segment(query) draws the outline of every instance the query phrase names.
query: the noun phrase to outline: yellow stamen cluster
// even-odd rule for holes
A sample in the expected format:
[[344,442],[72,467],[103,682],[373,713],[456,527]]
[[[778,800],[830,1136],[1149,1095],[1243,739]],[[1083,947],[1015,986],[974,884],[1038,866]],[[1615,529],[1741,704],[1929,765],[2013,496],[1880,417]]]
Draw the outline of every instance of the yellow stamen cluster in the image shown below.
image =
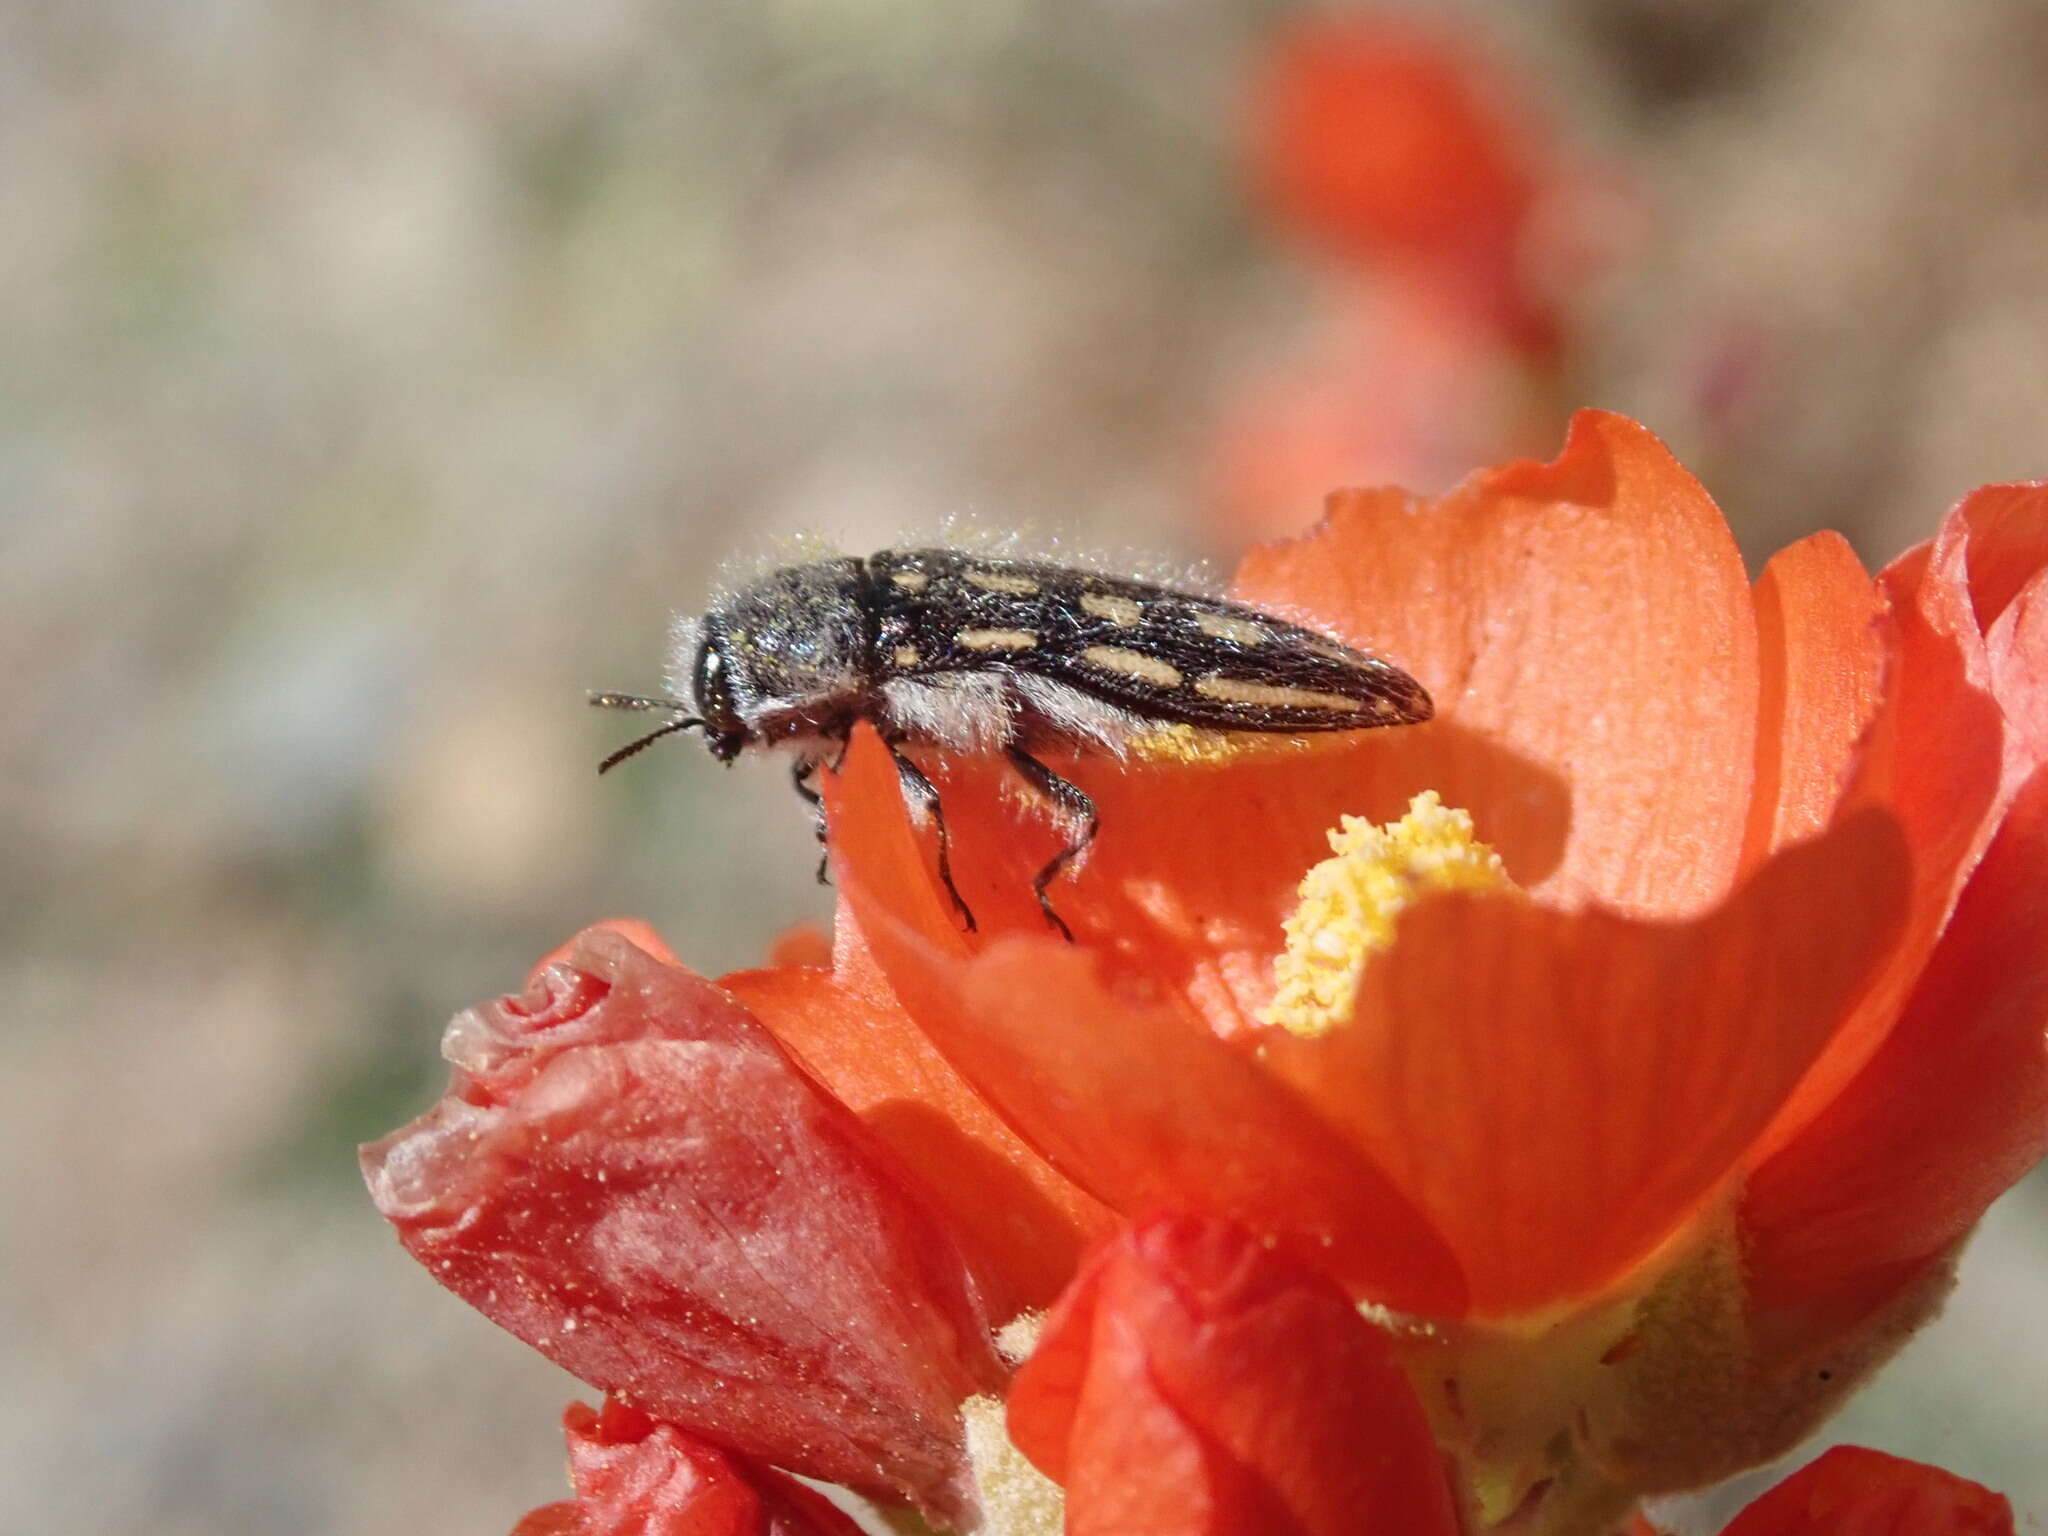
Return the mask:
[[1414,797],[1404,818],[1384,828],[1348,815],[1328,836],[1333,856],[1313,866],[1300,882],[1298,908],[1285,922],[1286,948],[1275,964],[1276,991],[1272,1002],[1258,1012],[1261,1020],[1305,1037],[1319,1035],[1350,1020],[1358,983],[1369,957],[1392,944],[1398,916],[1420,896],[1447,891],[1493,891],[1513,888],[1497,853],[1475,839],[1472,819],[1465,810],[1444,807],[1435,791],[1426,791]]

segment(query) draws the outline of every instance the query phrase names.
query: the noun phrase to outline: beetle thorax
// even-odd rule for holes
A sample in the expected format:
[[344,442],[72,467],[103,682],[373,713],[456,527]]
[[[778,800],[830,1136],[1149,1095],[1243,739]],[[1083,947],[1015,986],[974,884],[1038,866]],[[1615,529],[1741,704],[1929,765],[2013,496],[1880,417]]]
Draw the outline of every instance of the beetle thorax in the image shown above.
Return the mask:
[[[871,690],[872,621],[865,601],[866,579],[860,562],[848,559],[781,569],[740,590],[706,617],[705,643],[719,655],[726,706],[750,740],[768,744],[837,730],[865,709]],[[699,698],[706,714],[712,701]]]

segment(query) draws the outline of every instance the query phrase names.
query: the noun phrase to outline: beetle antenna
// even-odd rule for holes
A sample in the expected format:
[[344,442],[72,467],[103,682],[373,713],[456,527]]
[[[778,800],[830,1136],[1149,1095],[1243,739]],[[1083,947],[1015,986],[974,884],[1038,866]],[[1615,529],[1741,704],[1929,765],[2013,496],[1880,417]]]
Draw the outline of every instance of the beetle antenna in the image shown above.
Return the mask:
[[598,770],[600,775],[637,754],[653,743],[667,736],[693,728],[701,728],[705,722],[695,718],[687,718],[670,722],[630,743],[606,757],[600,764]]
[[613,692],[593,692],[587,695],[588,703],[594,707],[638,711],[663,710],[680,715],[686,714],[690,706],[686,701],[666,696],[644,696]]
[[[706,722],[694,716],[681,716],[638,738],[606,757],[599,765],[598,772],[602,775],[664,737],[694,728],[701,729]],[[679,713],[687,708],[683,701],[673,698],[592,692],[588,702],[595,707],[639,711],[664,710]]]

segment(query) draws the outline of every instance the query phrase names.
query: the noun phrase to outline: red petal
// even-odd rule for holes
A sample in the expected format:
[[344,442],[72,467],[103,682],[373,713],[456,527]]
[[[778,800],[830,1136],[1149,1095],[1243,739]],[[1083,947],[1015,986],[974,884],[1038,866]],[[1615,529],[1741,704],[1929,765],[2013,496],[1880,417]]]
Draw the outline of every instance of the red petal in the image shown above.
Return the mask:
[[[1739,554],[1712,499],[1649,432],[1619,416],[1581,411],[1553,464],[1515,463],[1477,475],[1431,506],[1389,493],[1337,493],[1323,526],[1301,540],[1255,549],[1239,571],[1238,596],[1297,616],[1398,662],[1427,685],[1449,726],[1487,742],[1501,761],[1495,782],[1476,781],[1463,754],[1433,764],[1425,742],[1447,735],[1441,726],[1367,735],[1412,738],[1372,749],[1412,753],[1410,788],[1434,787],[1473,813],[1480,836],[1500,848],[1516,878],[1565,904],[1591,898],[1647,915],[1695,911],[1726,895],[1738,867],[1753,783],[1758,686],[1755,619]],[[1566,804],[1526,796],[1527,782],[1547,776],[1570,787]],[[1562,844],[1559,867],[1529,869],[1522,850]]]
[[1984,1487],[1940,1469],[1860,1447],[1835,1446],[1751,1504],[1725,1530],[1722,1536],[2013,1536],[2014,1524],[2010,1502]]
[[1001,1378],[956,1250],[885,1166],[852,1115],[815,1088],[745,1011],[699,976],[661,964],[613,933],[594,932],[543,977],[544,991],[458,1015],[443,1046],[456,1068],[450,1095],[419,1121],[364,1151],[364,1168],[378,1206],[438,1280],[577,1375],[655,1414],[797,1471],[915,1501],[958,1518],[967,1508],[957,1403]]
[[1419,1406],[1386,1341],[1327,1279],[1269,1250],[1239,1226],[1209,1219],[1161,1216],[1121,1235],[1095,1253],[1013,1385],[1008,1402],[1012,1435],[1021,1449],[1066,1485],[1070,1536],[1347,1536],[1364,1529],[1448,1536],[1458,1528],[1441,1461]]
[[935,1197],[973,1264],[991,1315],[1002,1319],[1050,1304],[1071,1277],[1084,1243],[1109,1230],[1111,1214],[1052,1168],[1009,1129],[917,1029],[865,956],[865,945],[850,910],[841,911],[839,943],[841,981],[821,971],[770,970],[730,975],[721,983],[762,1020],[820,1081],[908,1165]]
[[1469,1281],[1475,1315],[1522,1315],[1603,1289],[1680,1228],[1740,1169],[1745,1152],[1834,1031],[1896,930],[1907,881],[1907,855],[1888,817],[1869,811],[1774,859],[1720,909],[1687,925],[1644,923],[1597,910],[1563,913],[1507,897],[1444,897],[1422,903],[1403,917],[1394,947],[1367,964],[1353,1022],[1313,1041],[1279,1036],[1263,1047],[1268,1066],[1300,1091],[1409,1197],[1451,1245]]
[[1245,1053],[1212,1037],[1197,1018],[1121,972],[1106,974],[1084,950],[1048,938],[1004,938],[971,963],[946,953],[880,910],[849,860],[841,888],[906,1006],[953,1065],[1055,1168],[1114,1209],[1134,1215],[1163,1204],[1220,1212],[1308,1253],[1363,1294],[1405,1310],[1457,1312],[1464,1302],[1463,1281],[1442,1242],[1380,1171],[1351,1151]]
[[533,1511],[514,1529],[512,1536],[859,1536],[860,1528],[818,1494],[791,1479],[644,1416],[613,1401],[600,1413],[579,1402],[563,1416],[575,1499]]
[[1884,670],[1883,599],[1848,543],[1838,534],[1824,531],[1782,550],[1770,561],[1755,587],[1761,680],[1756,782],[1744,858],[1749,867],[1776,849],[1817,834],[1827,824],[1844,794],[1857,747],[1878,706]]
[[1754,1171],[1742,1209],[1755,1311],[1779,1315],[1814,1342],[1824,1342],[1834,1326],[1847,1326],[1894,1272],[1945,1250],[1970,1231],[1988,1204],[2048,1150],[2048,862],[2048,771],[2029,783],[1967,887],[1953,919],[1896,1027],[1867,1067],[1794,1141]]

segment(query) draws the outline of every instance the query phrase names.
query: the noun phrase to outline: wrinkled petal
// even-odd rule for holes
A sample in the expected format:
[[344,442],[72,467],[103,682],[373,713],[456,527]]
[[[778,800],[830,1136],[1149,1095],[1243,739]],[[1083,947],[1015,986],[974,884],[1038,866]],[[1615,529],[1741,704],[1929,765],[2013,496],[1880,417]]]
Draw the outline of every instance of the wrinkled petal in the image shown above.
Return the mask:
[[859,1536],[860,1527],[818,1494],[787,1477],[697,1439],[612,1400],[600,1412],[578,1402],[563,1415],[575,1498],[534,1510],[516,1526],[511,1536]]
[[1512,897],[1444,896],[1422,902],[1402,917],[1394,946],[1366,966],[1352,1023],[1311,1040],[1275,1037],[1262,1056],[1412,1200],[1458,1255],[1479,1317],[1515,1316],[1591,1294],[1622,1275],[1689,1220],[1729,1175],[1837,1027],[1898,926],[1907,880],[1907,853],[1889,817],[1870,811],[1773,860],[1719,909],[1688,924],[1647,923],[1596,910],[1563,913]]
[[730,975],[721,984],[761,1019],[821,1082],[909,1166],[939,1202],[979,1279],[990,1316],[1001,1319],[1049,1305],[1071,1277],[1085,1243],[1109,1231],[1111,1213],[1052,1168],[1008,1127],[913,1024],[870,961],[851,911],[841,911],[838,972],[781,968]]
[[1205,1218],[1160,1216],[1121,1235],[1094,1253],[1013,1384],[1008,1403],[1012,1438],[1040,1467],[1065,1485],[1070,1536],[1252,1536],[1256,1533],[1344,1536],[1363,1530],[1449,1536],[1459,1528],[1437,1450],[1419,1405],[1387,1342],[1325,1278],[1269,1250],[1241,1227]]
[[1981,1486],[1943,1470],[1859,1447],[1837,1445],[1749,1505],[1724,1531],[1722,1536],[2012,1536],[2015,1526],[2009,1500]]
[[[1740,556],[1713,500],[1649,432],[1619,416],[1581,411],[1554,463],[1518,462],[1478,474],[1432,505],[1389,492],[1338,492],[1323,525],[1303,539],[1256,549],[1243,564],[1234,591],[1399,662],[1433,693],[1441,723],[1383,736],[1410,736],[1412,791],[1430,787],[1473,813],[1480,837],[1497,847],[1517,880],[1560,904],[1592,899],[1643,915],[1696,912],[1726,894],[1738,868],[1752,792],[1758,691],[1756,623]],[[1425,746],[1448,728],[1478,736],[1521,771],[1488,784],[1455,755],[1437,772]],[[1569,786],[1564,807],[1519,793],[1531,769]],[[1526,849],[1562,845],[1555,868],[1529,869]]]
[[1754,1171],[1741,1211],[1755,1310],[1797,1324],[1796,1331],[1819,1344],[1882,1295],[1890,1277],[1942,1252],[1966,1235],[1989,1204],[2048,1150],[2048,823],[2048,772],[2042,772],[2023,791],[1975,874],[1896,1027],[1864,1070],[1796,1139]]
[[1753,592],[1759,629],[1760,709],[1755,785],[1743,863],[1749,867],[1777,849],[1817,834],[1827,825],[1846,791],[1855,755],[1880,701],[1885,659],[1884,601],[1847,541],[1838,534],[1823,531],[1780,551],[1767,565]]
[[895,1179],[853,1115],[815,1088],[742,1007],[700,977],[657,961],[612,932],[592,932],[529,993],[457,1016],[443,1045],[454,1067],[449,1096],[414,1124],[365,1149],[362,1161],[376,1204],[435,1278],[569,1370],[650,1413],[794,1470],[914,1502],[958,1520],[967,1508],[958,1402],[1001,1379],[972,1290],[953,1244]]
[[550,966],[568,963],[573,952],[587,934],[596,931],[612,932],[661,963],[673,966],[682,963],[660,934],[645,920],[634,918],[611,918],[590,924],[583,931],[544,955],[529,972],[526,982],[530,988]]

